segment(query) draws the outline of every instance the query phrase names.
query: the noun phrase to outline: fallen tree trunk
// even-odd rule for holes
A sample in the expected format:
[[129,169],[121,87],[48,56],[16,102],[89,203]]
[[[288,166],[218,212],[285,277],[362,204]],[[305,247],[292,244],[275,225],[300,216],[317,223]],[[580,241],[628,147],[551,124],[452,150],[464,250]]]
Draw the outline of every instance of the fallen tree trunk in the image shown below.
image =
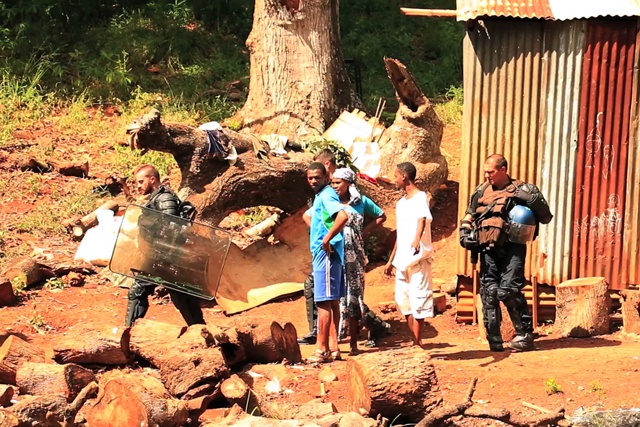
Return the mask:
[[103,376],[100,382],[100,389],[96,401],[86,414],[88,425],[95,427],[130,426],[148,426],[179,427],[186,424],[188,417],[189,411],[187,402],[173,398],[163,385],[161,381],[149,375],[139,371],[122,372],[118,371],[111,371]]
[[565,281],[556,287],[556,318],[553,331],[564,337],[588,337],[610,333],[610,314],[612,302],[608,292],[608,282],[602,277],[590,277]]
[[126,365],[132,355],[129,349],[129,330],[123,327],[96,328],[90,325],[79,325],[69,329],[62,338],[58,339],[53,347],[54,359],[59,363],[93,364],[102,365]]
[[33,259],[29,257],[25,257],[19,259],[3,272],[0,276],[11,282],[16,283],[24,287],[27,287],[55,276],[54,272],[47,266],[37,262]]
[[45,362],[45,354],[43,350],[29,343],[14,335],[10,335],[4,342],[0,348],[0,383],[16,385],[16,371],[19,364],[25,362]]
[[89,176],[89,163],[86,161],[57,161],[49,160],[48,162],[40,161],[34,158],[30,158],[27,160],[18,160],[16,167],[22,171],[31,171],[39,173],[45,173],[55,171],[65,176],[70,176],[83,178]]
[[437,378],[433,364],[429,361],[427,353],[419,347],[406,348],[359,355],[348,359],[347,364],[347,377],[349,404],[349,409],[354,412],[365,413],[373,417],[380,415],[392,419],[400,413],[412,421],[418,421],[435,409],[440,399],[437,389]]
[[635,290],[627,289],[620,292],[622,303],[623,330],[627,333],[640,334],[640,290]]
[[96,381],[94,374],[89,370],[75,364],[68,364],[62,365],[31,362],[24,362],[19,365],[16,372],[16,384],[19,388],[21,394],[38,395],[60,395],[65,397],[69,403],[75,399],[80,391],[89,384]]
[[0,424],[4,427],[29,427],[36,426],[49,427],[72,426],[76,425],[74,421],[76,415],[83,406],[88,398],[95,394],[98,389],[97,383],[93,382],[84,387],[72,403],[68,403],[64,396],[57,395],[35,396],[28,396],[17,403],[10,408],[1,410],[0,414],[8,418],[8,422],[6,425],[4,420],[0,418]]
[[180,335],[186,330],[186,327],[141,318],[137,320],[130,330],[129,345],[130,351],[157,367],[161,363],[156,358],[169,348],[171,348]]

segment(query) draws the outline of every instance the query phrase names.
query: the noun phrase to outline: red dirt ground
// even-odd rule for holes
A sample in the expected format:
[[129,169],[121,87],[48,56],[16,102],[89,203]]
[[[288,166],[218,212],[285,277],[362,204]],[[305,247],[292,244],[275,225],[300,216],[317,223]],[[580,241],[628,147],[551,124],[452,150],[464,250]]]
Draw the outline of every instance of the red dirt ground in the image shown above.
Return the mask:
[[[427,347],[425,359],[430,356],[437,370],[440,389],[445,403],[455,403],[461,400],[472,377],[479,377],[474,399],[476,404],[489,408],[506,408],[524,415],[537,415],[536,411],[522,406],[523,401],[551,409],[565,407],[569,414],[580,407],[608,408],[640,407],[640,397],[634,392],[640,382],[640,342],[638,338],[617,332],[610,335],[587,339],[559,339],[553,335],[552,326],[541,326],[538,330],[537,351],[526,353],[491,353],[475,325],[462,325],[455,322],[455,299],[448,298],[449,307],[445,313],[429,320],[425,335]],[[53,344],[72,325],[83,322],[113,326],[123,324],[127,292],[95,274],[82,288],[66,288],[58,292],[37,288],[28,290],[18,306],[0,308],[1,340],[8,334],[17,334],[50,351]],[[436,251],[434,275],[438,284],[455,282],[455,228],[457,213],[457,183],[459,171],[453,168],[449,180],[435,197],[433,232]],[[307,331],[304,300],[302,296],[270,303],[232,317],[226,317],[214,303],[204,308],[207,323],[223,326],[236,322],[258,324],[274,321],[294,323],[301,336]],[[302,402],[307,401],[319,395],[318,368],[303,366],[299,369],[288,369],[285,378],[279,378],[283,389],[292,390],[276,398]],[[382,265],[371,266],[366,278],[366,302],[377,312],[393,299],[393,280],[382,275]],[[410,344],[405,322],[396,311],[381,314],[392,326],[392,335],[385,339],[381,348],[367,351],[382,351]],[[331,366],[339,380],[327,386],[326,400],[334,403],[339,410],[346,410],[345,362],[333,362]],[[181,324],[183,320],[172,304],[161,304],[153,302],[146,318]],[[455,160],[460,156],[460,132],[447,128],[442,148]],[[31,246],[48,247],[72,255],[76,245],[55,247],[56,241],[39,241],[34,239]],[[545,382],[553,377],[563,392],[549,395],[545,390]],[[21,204],[4,205],[4,212],[23,213],[29,208]],[[35,314],[41,316],[46,325],[37,330],[30,324]],[[474,421],[474,425],[498,425],[495,421]],[[309,355],[314,347],[302,346],[303,355]],[[395,226],[391,208],[386,210],[391,214],[387,226]],[[341,346],[345,358],[349,346],[344,342]],[[12,196],[6,193],[2,197],[5,202]],[[3,180],[10,176],[4,171]],[[283,368],[272,367],[277,372]]]

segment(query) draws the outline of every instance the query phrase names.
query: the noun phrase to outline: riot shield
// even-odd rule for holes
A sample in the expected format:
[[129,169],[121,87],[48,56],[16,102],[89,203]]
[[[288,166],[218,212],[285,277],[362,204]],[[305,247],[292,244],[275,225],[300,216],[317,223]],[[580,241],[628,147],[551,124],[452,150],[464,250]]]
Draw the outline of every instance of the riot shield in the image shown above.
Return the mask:
[[163,213],[137,205],[128,205],[117,236],[116,242],[109,266],[110,270],[115,273],[146,281],[188,294],[210,300],[215,297],[223,268],[231,242],[231,235],[224,230]]

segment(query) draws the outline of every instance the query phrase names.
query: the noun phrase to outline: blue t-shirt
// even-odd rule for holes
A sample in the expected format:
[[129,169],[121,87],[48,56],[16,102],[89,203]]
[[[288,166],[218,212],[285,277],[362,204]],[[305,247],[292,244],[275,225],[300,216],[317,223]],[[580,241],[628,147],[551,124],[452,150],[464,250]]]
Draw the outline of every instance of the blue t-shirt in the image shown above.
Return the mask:
[[384,213],[380,207],[375,204],[372,200],[365,196],[361,195],[361,202],[354,205],[348,205],[358,213],[363,216],[367,215],[376,218],[380,217]]
[[[342,205],[336,192],[328,185],[318,193],[315,197],[312,208],[310,210],[311,219],[310,238],[310,248],[312,256],[322,250],[322,242],[324,238],[333,225],[338,212],[346,208],[346,206]],[[330,242],[342,263],[344,259],[344,246],[343,233],[339,232]]]

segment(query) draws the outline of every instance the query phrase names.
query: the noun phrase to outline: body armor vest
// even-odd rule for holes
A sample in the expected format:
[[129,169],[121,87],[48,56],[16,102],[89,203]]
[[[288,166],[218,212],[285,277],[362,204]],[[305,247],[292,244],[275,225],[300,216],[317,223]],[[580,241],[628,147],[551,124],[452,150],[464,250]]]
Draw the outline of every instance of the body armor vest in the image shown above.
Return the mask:
[[507,218],[509,198],[513,197],[515,191],[523,182],[512,179],[508,185],[501,189],[493,189],[491,185],[485,184],[481,189],[481,195],[478,200],[478,206],[476,210],[476,215],[477,219],[475,225],[479,245],[486,249],[498,246],[502,246],[506,241],[508,236],[508,225]]

